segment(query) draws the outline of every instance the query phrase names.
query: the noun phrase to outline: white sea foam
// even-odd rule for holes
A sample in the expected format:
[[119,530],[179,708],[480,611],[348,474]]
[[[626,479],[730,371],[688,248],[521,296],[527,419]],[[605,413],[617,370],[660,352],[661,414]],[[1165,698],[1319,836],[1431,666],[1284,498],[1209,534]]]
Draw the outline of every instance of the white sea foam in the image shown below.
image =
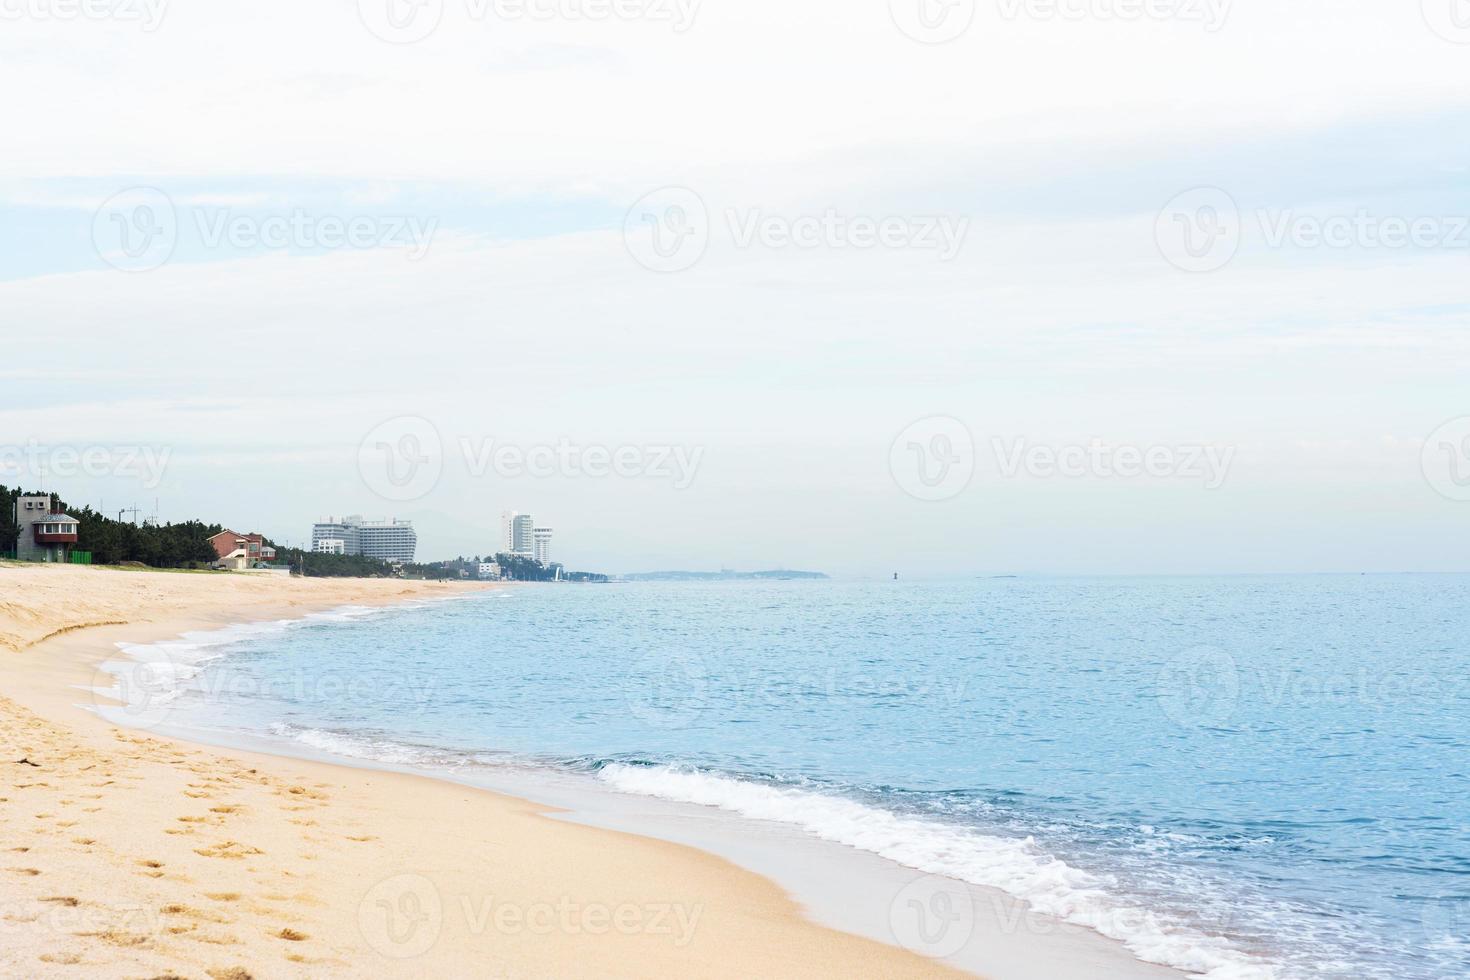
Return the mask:
[[1105,881],[1047,854],[1034,840],[997,837],[918,817],[906,816],[843,798],[694,771],[612,764],[602,768],[598,776],[613,788],[625,792],[721,808],[748,817],[795,825],[816,836],[870,852],[919,871],[1001,889],[1030,903],[1038,912],[1093,929],[1124,944],[1141,959],[1202,975],[1210,980],[1283,980],[1282,968],[1236,948],[1224,939],[1207,935],[1174,918],[1153,912],[1110,894]]
[[442,764],[441,754],[388,739],[279,724],[273,724],[270,728],[272,735],[287,738],[323,752],[342,757],[400,765],[423,766]]
[[189,632],[176,639],[146,644],[120,642],[115,645],[127,659],[106,661],[98,667],[100,672],[116,678],[116,683],[108,687],[94,686],[96,693],[120,702],[133,711],[164,704],[177,698],[192,679],[200,674],[209,663],[223,656],[227,647],[245,639],[280,631],[296,621],[280,620],[259,623],[230,625],[216,630]]
[[187,632],[175,639],[143,644],[120,642],[115,645],[126,659],[105,661],[98,671],[116,679],[109,686],[94,685],[92,690],[97,694],[123,704],[117,719],[126,724],[129,717],[138,720],[159,720],[154,716],[159,707],[178,698],[193,679],[226,654],[230,646],[303,625],[321,622],[344,622],[383,612],[383,607],[349,605],[305,615],[301,618],[234,624],[212,630]]

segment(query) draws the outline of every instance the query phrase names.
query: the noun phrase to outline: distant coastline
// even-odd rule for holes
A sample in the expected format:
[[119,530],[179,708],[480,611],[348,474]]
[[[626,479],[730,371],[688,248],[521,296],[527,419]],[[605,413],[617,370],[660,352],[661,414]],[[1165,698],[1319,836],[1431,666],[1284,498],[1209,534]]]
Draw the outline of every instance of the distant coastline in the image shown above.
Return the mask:
[[825,580],[830,578],[826,573],[809,571],[771,570],[764,571],[740,572],[726,570],[715,572],[685,571],[662,571],[625,574],[619,577],[625,581],[649,581],[654,582],[677,581],[721,581],[798,579],[803,580]]

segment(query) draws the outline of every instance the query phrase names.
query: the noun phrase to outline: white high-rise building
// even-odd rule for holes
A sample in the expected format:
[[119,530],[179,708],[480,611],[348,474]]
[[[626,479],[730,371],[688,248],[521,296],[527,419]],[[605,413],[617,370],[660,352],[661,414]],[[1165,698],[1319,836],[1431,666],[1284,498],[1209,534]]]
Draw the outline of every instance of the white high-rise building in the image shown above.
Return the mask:
[[536,546],[534,521],[531,515],[507,510],[502,516],[502,549],[507,554],[528,559],[535,559]]
[[547,527],[535,527],[533,530],[534,560],[546,568],[550,563],[550,547],[554,529]]

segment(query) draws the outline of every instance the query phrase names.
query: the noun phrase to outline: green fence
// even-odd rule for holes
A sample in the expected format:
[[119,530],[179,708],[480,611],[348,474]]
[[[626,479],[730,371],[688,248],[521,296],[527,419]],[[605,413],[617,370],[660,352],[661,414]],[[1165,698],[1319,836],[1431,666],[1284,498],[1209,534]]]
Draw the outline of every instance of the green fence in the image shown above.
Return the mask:
[[[93,565],[93,553],[86,551],[71,551],[68,556],[67,563],[82,565]],[[0,560],[7,560],[14,561],[18,560],[17,552],[13,550],[11,551],[0,551]]]

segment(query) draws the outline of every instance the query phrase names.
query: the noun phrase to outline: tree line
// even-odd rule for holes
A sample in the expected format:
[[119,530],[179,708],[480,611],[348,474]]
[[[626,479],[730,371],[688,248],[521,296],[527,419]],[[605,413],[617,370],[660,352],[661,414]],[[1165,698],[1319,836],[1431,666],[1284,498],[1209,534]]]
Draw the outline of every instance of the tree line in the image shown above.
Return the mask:
[[[52,509],[65,511],[79,521],[77,550],[92,552],[92,564],[113,565],[136,563],[158,568],[206,568],[218,559],[209,539],[226,528],[195,520],[174,524],[135,524],[110,518],[86,506],[74,510],[52,493]],[[276,564],[289,566],[294,573],[314,577],[457,579],[465,561],[395,566],[388,562],[360,555],[323,554],[296,548],[284,548],[265,538],[265,544],[277,549]],[[530,558],[498,553],[495,558],[505,576],[518,581],[552,581],[559,566],[544,567]],[[23,491],[0,485],[0,553],[16,550],[19,527],[15,520],[15,503]],[[562,571],[562,579],[577,582],[606,582],[608,576],[592,573]]]
[[294,573],[312,577],[384,578],[397,576],[416,579],[445,579],[457,576],[441,566],[408,563],[398,566],[382,560],[360,555],[319,553],[302,549],[279,547],[267,538],[265,543],[277,549],[277,564],[288,565]]
[[603,574],[583,572],[567,572],[555,563],[545,567],[535,560],[526,557],[499,553],[494,559],[501,569],[502,576],[516,581],[533,582],[554,581],[560,568],[562,581],[583,582],[606,582],[609,578]]
[[[194,521],[173,524],[135,524],[110,518],[86,506],[79,508],[70,507],[57,494],[51,494],[52,511],[64,511],[79,521],[77,550],[91,552],[93,564],[110,564],[139,563],[153,567],[170,568],[200,567],[213,562],[216,556],[208,538],[224,529],[220,526]],[[16,550],[20,528],[15,519],[15,504],[23,491],[0,485],[0,551],[10,552]]]

